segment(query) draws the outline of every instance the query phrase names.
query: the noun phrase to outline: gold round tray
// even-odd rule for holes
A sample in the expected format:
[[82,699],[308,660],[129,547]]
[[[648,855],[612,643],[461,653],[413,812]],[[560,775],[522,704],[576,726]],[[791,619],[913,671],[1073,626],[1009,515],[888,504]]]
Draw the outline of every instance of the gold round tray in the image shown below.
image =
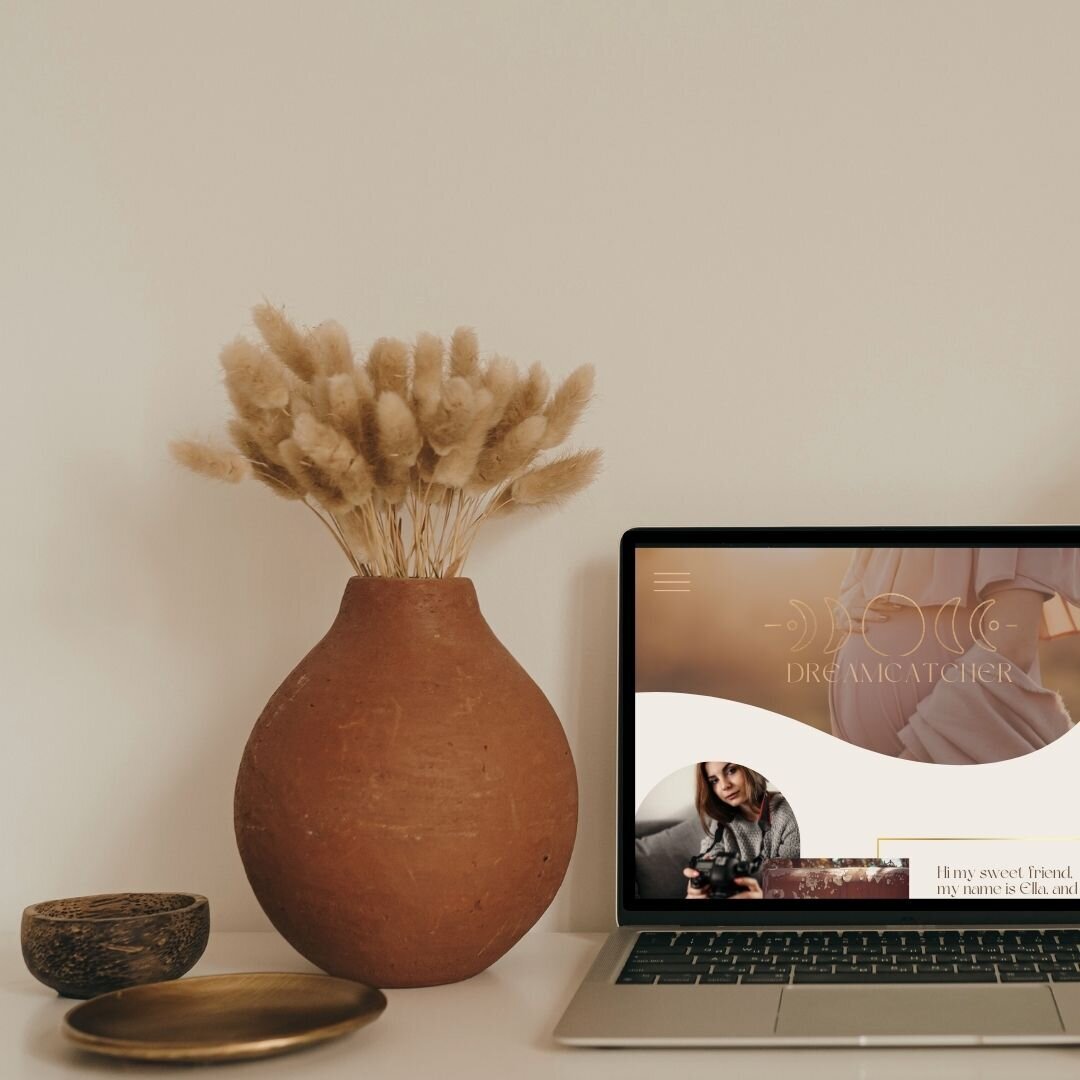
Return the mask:
[[64,1016],[63,1033],[84,1050],[115,1057],[172,1062],[216,1062],[270,1056],[340,1037],[378,1018],[387,1003],[381,991],[356,982],[317,974],[277,973],[247,973],[200,977],[149,984],[115,991],[77,1005]]

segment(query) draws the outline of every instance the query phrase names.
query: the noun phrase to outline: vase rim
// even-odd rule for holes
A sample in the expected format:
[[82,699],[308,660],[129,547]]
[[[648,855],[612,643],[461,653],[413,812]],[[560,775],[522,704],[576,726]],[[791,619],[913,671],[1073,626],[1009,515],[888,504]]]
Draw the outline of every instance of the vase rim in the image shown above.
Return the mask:
[[457,583],[473,585],[473,581],[470,577],[459,576],[442,578],[430,577],[406,577],[374,575],[369,576],[359,575],[352,575],[348,580],[348,584],[359,583],[396,583],[413,585],[424,584],[435,584],[448,585]]

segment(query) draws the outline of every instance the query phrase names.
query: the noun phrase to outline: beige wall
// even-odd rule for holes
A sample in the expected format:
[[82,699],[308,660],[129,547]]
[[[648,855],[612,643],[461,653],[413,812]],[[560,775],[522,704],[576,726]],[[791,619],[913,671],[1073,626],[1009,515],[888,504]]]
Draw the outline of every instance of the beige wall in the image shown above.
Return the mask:
[[5,861],[0,916],[11,929],[23,904],[57,895],[139,888],[195,888],[211,896],[219,929],[264,927],[234,851],[230,814],[234,770],[249,728],[270,691],[330,622],[347,570],[309,517],[255,489],[220,489],[174,469],[163,451],[168,437],[217,431],[226,414],[215,357],[264,294],[307,322],[338,317],[358,341],[472,323],[487,347],[561,373],[587,359],[597,364],[600,394],[581,435],[609,455],[602,482],[560,514],[492,527],[470,562],[488,620],[551,697],[571,737],[582,780],[582,819],[576,856],[547,926],[592,929],[612,922],[616,540],[637,524],[1064,522],[1077,519],[1079,162],[1076,133],[1080,7],[1066,3],[314,3],[0,3],[0,297],[6,398],[0,576]]

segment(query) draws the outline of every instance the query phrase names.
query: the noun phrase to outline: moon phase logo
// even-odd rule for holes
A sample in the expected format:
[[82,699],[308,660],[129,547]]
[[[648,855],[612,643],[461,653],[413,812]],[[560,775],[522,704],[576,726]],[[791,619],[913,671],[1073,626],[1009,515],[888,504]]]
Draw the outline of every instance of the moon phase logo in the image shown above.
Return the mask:
[[[897,655],[904,657],[911,655],[920,647],[926,635],[926,618],[919,605],[911,598],[903,594],[892,592],[885,592],[877,595],[868,602],[864,610],[862,630],[863,638],[868,648],[881,656]],[[898,602],[902,602],[905,608],[910,607],[919,614],[919,634],[913,645],[905,651],[897,653],[887,653],[876,647],[870,639],[865,614],[880,602],[893,606],[899,606]]]
[[833,597],[825,597],[825,604],[830,620],[830,631],[829,638],[824,651],[826,655],[833,655],[843,646],[852,632],[852,621],[850,615],[844,605]]
[[[824,655],[832,656],[841,649],[853,633],[860,633],[868,648],[878,655],[907,657],[916,652],[925,640],[928,628],[926,612],[911,597],[895,592],[884,592],[875,596],[866,604],[858,627],[845,605],[835,598],[826,596],[824,601],[829,620],[828,640],[824,648]],[[902,652],[885,652],[871,641],[873,622],[867,623],[866,612],[875,609],[879,610],[914,610],[919,616],[918,632],[913,644]],[[962,656],[967,650],[959,636],[957,624],[963,599],[957,596],[938,606],[933,619],[933,631],[938,644],[951,655]],[[818,619],[812,607],[802,600],[792,599],[788,602],[798,616],[783,623],[765,623],[766,628],[783,628],[798,636],[789,651],[796,652],[806,650],[813,642],[818,632]],[[980,602],[968,615],[968,626],[972,640],[992,653],[998,651],[986,635],[997,631],[1001,625],[998,619],[991,617],[991,609],[997,602],[994,597]]]
[[997,652],[996,647],[986,639],[986,631],[995,632],[1000,628],[1000,622],[993,618],[987,621],[990,609],[997,602],[994,597],[979,603],[972,611],[969,621],[971,634],[975,642],[991,652]]
[[810,645],[817,633],[817,618],[812,608],[803,601],[793,599],[788,602],[799,615],[801,620],[801,628],[798,620],[792,619],[787,622],[786,628],[793,632],[801,630],[800,637],[791,648],[793,652],[803,650]]
[[958,638],[956,630],[956,623],[961,597],[954,597],[938,608],[934,621],[934,632],[938,642],[946,651],[955,655],[961,655],[966,651]]

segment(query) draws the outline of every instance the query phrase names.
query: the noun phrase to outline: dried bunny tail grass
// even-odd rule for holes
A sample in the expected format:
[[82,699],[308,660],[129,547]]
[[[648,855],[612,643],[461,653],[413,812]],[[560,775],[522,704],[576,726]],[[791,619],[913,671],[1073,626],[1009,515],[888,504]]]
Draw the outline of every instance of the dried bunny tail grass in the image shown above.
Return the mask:
[[549,377],[539,363],[534,363],[530,367],[526,376],[519,381],[503,415],[500,425],[500,432],[513,426],[530,416],[543,412],[550,390]]
[[367,371],[377,392],[392,391],[404,397],[408,386],[410,352],[408,346],[403,342],[395,339],[381,338],[372,345],[367,362]]
[[386,462],[395,466],[404,465],[406,469],[411,468],[415,462],[423,444],[423,440],[413,413],[400,395],[390,390],[379,395],[376,405],[377,439],[381,458]]
[[487,448],[479,455],[471,485],[485,489],[501,483],[528,465],[536,455],[548,423],[543,416],[532,416],[518,424],[494,445]]
[[245,457],[228,449],[215,446],[207,443],[185,440],[174,440],[169,445],[170,452],[175,461],[193,471],[207,477],[231,483],[237,483],[250,474],[249,462]]
[[352,507],[339,488],[322,471],[309,462],[305,453],[293,437],[282,441],[278,448],[278,453],[294,484],[305,495],[314,499],[332,514],[347,513]]
[[372,527],[367,515],[354,512],[340,514],[335,518],[340,528],[344,539],[358,561],[366,561],[369,553],[378,549],[379,545],[378,539],[373,532]]
[[253,426],[241,420],[234,420],[229,423],[229,432],[234,445],[251,464],[253,475],[280,497],[290,500],[298,500],[303,498],[303,492],[298,490],[291,476],[281,463],[276,443],[268,450],[262,443]]
[[[434,477],[434,472],[441,458],[429,444],[425,442],[422,447],[417,459],[416,466],[419,478],[426,485],[431,485]],[[429,497],[424,501],[432,501]]]
[[450,371],[452,375],[472,380],[479,375],[479,352],[477,335],[473,329],[466,327],[459,327],[453,333],[450,346]]
[[302,415],[312,413],[314,409],[313,395],[309,385],[297,382],[291,390],[288,407],[288,412],[294,419]]
[[454,376],[449,379],[443,388],[440,400],[433,413],[428,416],[421,416],[423,434],[436,452],[443,456],[463,442],[469,433],[478,411],[477,399],[478,395],[464,378]]
[[369,465],[345,436],[328,425],[321,423],[312,416],[304,416],[297,419],[292,440],[325,481],[327,486],[337,489],[348,503],[354,506],[361,505],[370,498],[374,484],[374,475]]
[[330,422],[356,445],[361,445],[361,402],[354,373],[341,373],[332,376],[327,380],[326,395],[327,414]]
[[519,380],[518,368],[513,362],[503,357],[495,356],[487,365],[482,374],[482,385],[492,394],[493,402],[491,413],[491,426],[498,425],[505,413],[506,409],[514,394]]
[[414,350],[413,399],[421,416],[433,415],[441,398],[445,356],[445,346],[441,339],[429,333],[421,333],[418,337]]
[[280,362],[261,348],[239,336],[223,348],[220,354],[220,362],[225,374],[226,388],[232,403],[239,415],[246,417],[256,416],[262,410],[282,409],[287,406],[290,393],[286,370]]
[[602,453],[598,448],[565,455],[522,475],[499,496],[492,508],[494,512],[508,511],[517,506],[545,507],[563,502],[587,487],[598,475],[602,461]]
[[436,483],[451,488],[464,488],[473,477],[478,459],[483,450],[490,427],[490,419],[493,400],[491,393],[483,388],[476,392],[472,418],[464,439],[443,456],[435,469],[433,478]]
[[308,460],[329,477],[335,479],[347,469],[356,455],[356,451],[345,437],[328,425],[321,422],[312,415],[305,415],[297,418],[294,427],[292,438]]
[[240,440],[244,440],[249,444],[256,446],[268,460],[280,464],[277,453],[277,445],[284,439],[290,436],[293,424],[292,417],[285,411],[264,412],[254,418],[240,418],[230,423],[229,428],[234,443],[241,452],[251,457]]
[[412,468],[424,444],[414,415],[401,396],[391,391],[380,394],[376,404],[377,443],[379,454],[379,492],[391,505],[400,502],[407,492]]
[[315,376],[311,381],[308,392],[311,404],[311,414],[321,421],[328,421],[330,414],[329,389],[329,377],[320,374]]
[[315,327],[311,333],[313,359],[317,369],[327,376],[344,374],[352,371],[354,367],[353,351],[346,331],[337,321],[328,320]]
[[317,370],[310,341],[293,326],[282,310],[268,303],[262,303],[253,308],[252,316],[256,326],[270,350],[291,370],[303,380],[308,381],[315,375]]
[[547,431],[541,444],[541,449],[550,449],[562,443],[569,434],[588,405],[592,395],[595,374],[592,365],[583,365],[571,373],[556,391],[544,412],[548,422]]

